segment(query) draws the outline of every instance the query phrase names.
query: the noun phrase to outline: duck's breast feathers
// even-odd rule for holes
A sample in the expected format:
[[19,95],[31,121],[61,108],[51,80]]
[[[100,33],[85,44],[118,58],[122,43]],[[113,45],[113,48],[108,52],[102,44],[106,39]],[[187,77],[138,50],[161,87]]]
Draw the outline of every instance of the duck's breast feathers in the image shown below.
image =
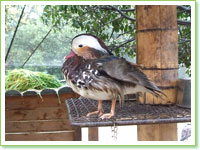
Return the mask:
[[[96,98],[100,99],[101,98],[105,99],[109,97],[111,99],[115,97],[116,98],[119,96],[122,101],[123,97],[123,88],[117,80],[108,76],[108,75],[94,67],[94,60],[82,60],[82,63],[80,63],[77,66],[75,61],[70,61],[66,62],[66,65],[64,62],[63,71],[64,75],[68,85],[76,92],[81,95],[85,97],[89,97],[89,98],[96,93],[98,93]],[[105,96],[104,98],[99,96],[97,96],[102,94],[103,92]],[[75,69],[71,68],[75,65],[76,65]],[[93,95],[92,93],[93,90]]]

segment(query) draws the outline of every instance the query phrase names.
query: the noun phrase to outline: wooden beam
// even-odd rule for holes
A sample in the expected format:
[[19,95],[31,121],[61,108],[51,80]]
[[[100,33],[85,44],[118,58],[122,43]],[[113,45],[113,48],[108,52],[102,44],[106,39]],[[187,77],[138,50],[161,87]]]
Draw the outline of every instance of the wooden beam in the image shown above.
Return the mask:
[[[147,5],[136,6],[136,31],[137,53],[137,64],[141,65],[144,69],[144,73],[155,82],[158,87],[167,95],[167,98],[162,99],[154,96],[148,93],[144,93],[143,97],[139,97],[140,103],[145,104],[172,104],[176,103],[176,97],[178,74],[178,35],[176,6],[168,5],[153,5],[155,6]],[[154,124],[150,125],[138,125],[138,140],[146,140],[150,141],[159,140],[177,140],[177,124]]]
[[[153,124],[149,125],[139,125],[138,128],[138,140],[141,141],[176,141],[177,139],[177,134],[173,134],[176,133],[177,133],[177,124],[175,123],[171,123],[169,124],[159,124],[151,125]],[[167,132],[166,130],[167,128]]]
[[98,127],[89,127],[88,130],[88,141],[98,141]]

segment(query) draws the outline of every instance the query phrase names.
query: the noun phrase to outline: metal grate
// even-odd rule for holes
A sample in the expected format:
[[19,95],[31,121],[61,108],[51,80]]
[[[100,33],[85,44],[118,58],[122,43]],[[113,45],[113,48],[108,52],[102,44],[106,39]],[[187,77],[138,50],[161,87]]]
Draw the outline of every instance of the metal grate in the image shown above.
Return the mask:
[[[89,117],[86,117],[87,113],[98,110],[97,109],[97,101],[83,98],[78,98],[80,99],[70,99],[66,100],[66,104],[68,109],[69,114],[69,118],[70,120],[72,125],[77,126],[85,127],[98,126],[102,126],[123,125],[132,125],[147,124],[164,123],[191,122],[191,110],[189,109],[181,108],[175,105],[143,105],[134,100],[126,100],[122,108],[120,107],[118,102],[117,102],[115,115],[113,118],[109,119],[103,119],[105,120],[99,119],[98,115],[93,115]],[[109,113],[110,111],[111,101],[103,101],[103,105],[104,113]]]

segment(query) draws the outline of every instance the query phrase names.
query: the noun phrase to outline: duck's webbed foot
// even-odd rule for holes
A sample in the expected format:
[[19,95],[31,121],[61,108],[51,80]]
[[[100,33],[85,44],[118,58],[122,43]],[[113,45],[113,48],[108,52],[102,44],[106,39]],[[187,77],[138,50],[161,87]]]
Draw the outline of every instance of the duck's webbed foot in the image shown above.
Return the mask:
[[103,100],[99,100],[98,103],[98,107],[97,111],[91,112],[87,114],[87,117],[92,116],[90,115],[98,114],[98,116],[104,115],[103,114],[102,101]]
[[98,111],[91,112],[87,114],[87,117],[92,116],[90,115],[98,114],[98,116],[101,116],[103,113],[103,111],[97,110]]
[[111,109],[110,113],[102,114],[104,115],[100,116],[100,119],[104,120],[102,119],[108,119],[112,118],[115,114],[115,109],[116,101],[114,98],[112,101]]
[[100,119],[104,120],[102,119],[109,119],[113,117],[114,115],[114,113],[107,113],[102,115],[101,114]]

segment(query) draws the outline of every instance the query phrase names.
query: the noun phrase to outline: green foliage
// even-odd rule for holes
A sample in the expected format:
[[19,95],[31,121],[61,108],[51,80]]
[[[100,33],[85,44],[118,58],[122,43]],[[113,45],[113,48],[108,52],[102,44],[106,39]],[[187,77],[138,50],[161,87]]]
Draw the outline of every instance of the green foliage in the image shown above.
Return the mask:
[[[191,75],[191,28],[190,26],[186,26],[180,25],[179,27],[178,25],[179,31],[178,38],[179,58],[179,63],[181,66],[185,66],[187,68],[186,72],[190,77]],[[182,10],[177,10],[177,18],[183,20],[191,20],[191,14]],[[189,6],[183,6],[189,9],[192,8]]]
[[40,90],[48,88],[57,88],[61,86],[62,85],[58,80],[58,79],[51,75],[45,73],[39,72],[33,72],[28,70],[22,69],[16,69],[9,72],[8,73],[5,79],[5,89],[8,90],[17,90],[22,92],[27,90],[29,89],[33,89]]
[[[43,22],[48,25],[54,25],[56,29],[61,30],[65,25],[70,23],[75,28],[80,29],[85,32],[93,34],[99,37],[104,40],[111,50],[117,55],[123,56],[127,54],[132,57],[136,56],[136,52],[134,48],[135,34],[135,22],[128,20],[123,17],[117,12],[112,10],[113,8],[107,6],[99,5],[100,6],[92,5],[67,5],[61,6],[57,5],[55,6],[45,6],[42,17]],[[124,11],[124,13],[130,17],[134,18],[135,16],[134,6],[128,5],[121,5],[119,6],[115,5],[116,8]],[[128,44],[122,46],[126,42]],[[126,11],[124,10],[129,10],[131,11]],[[127,41],[132,41],[128,42]]]
[[[105,41],[108,46],[116,55],[121,56],[134,58],[136,55],[136,22],[126,18],[135,18],[135,6],[127,5],[114,5],[110,6],[106,5],[55,5],[57,6],[49,5],[44,6],[32,5],[27,5],[12,47],[6,63],[6,69],[14,68],[19,68],[25,61],[36,47],[53,25],[54,27],[53,32],[51,32],[24,67],[36,71],[44,71],[47,73],[59,75],[59,79],[63,79],[61,69],[61,67],[64,61],[63,57],[71,50],[71,40],[75,35],[83,33],[91,33],[96,35]],[[191,58],[191,26],[179,25],[178,40],[179,38],[179,64],[187,67],[187,73],[190,74]],[[6,5],[5,13],[6,27],[5,25],[6,37],[6,53],[23,6],[21,5]],[[183,20],[190,20],[190,13],[181,9],[177,9],[177,18]],[[122,16],[117,10],[120,10],[126,17]],[[190,6],[183,6],[186,8],[190,9]]]
[[[120,56],[124,56],[128,55],[130,57],[136,57],[136,44],[135,40],[136,34],[136,27],[135,29],[136,24],[134,20],[128,18],[135,18],[135,13],[134,6],[128,5],[114,5],[110,6],[106,5],[65,5],[61,6],[57,5],[55,6],[45,6],[42,17],[43,21],[47,25],[55,25],[56,29],[60,30],[67,24],[71,23],[72,27],[79,29],[88,33],[94,34],[104,40],[109,47],[116,55]],[[178,26],[179,30],[179,64],[187,67],[187,72],[190,76],[191,56],[191,26],[180,25]],[[183,20],[190,20],[191,14],[183,9],[177,9],[177,18]],[[190,6],[182,6],[190,10]],[[124,15],[120,14],[123,13]]]
[[[44,6],[29,6],[27,5],[22,19],[16,35],[10,52],[6,64],[6,69],[20,68],[46,34],[50,30],[51,26],[49,27],[45,26],[42,21],[40,17],[42,14]],[[63,79],[61,68],[64,61],[64,56],[68,54],[71,49],[71,37],[77,35],[81,30],[71,27],[69,23],[68,25],[64,26],[60,32],[51,32],[27,63],[24,68],[30,69],[33,71],[40,71],[48,73],[57,75],[58,79]],[[18,20],[21,12],[22,7],[17,6],[13,5],[6,5],[6,30],[5,39],[6,53],[15,29]]]

